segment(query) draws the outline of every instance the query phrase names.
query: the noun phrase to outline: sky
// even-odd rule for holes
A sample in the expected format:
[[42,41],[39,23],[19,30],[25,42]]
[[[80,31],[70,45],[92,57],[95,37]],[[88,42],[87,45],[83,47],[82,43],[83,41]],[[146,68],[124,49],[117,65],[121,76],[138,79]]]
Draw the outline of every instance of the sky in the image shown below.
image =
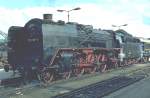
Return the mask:
[[114,25],[119,26],[125,24],[129,24],[126,26],[121,26],[121,29],[123,29],[134,36],[139,37],[141,37],[150,38],[150,0],[0,0],[0,30],[7,33],[10,26],[24,26],[30,19],[35,18],[42,18],[43,13],[49,13],[53,14],[53,19],[54,21],[63,20],[67,22],[67,13],[64,12],[62,13],[56,11],[59,9],[69,10],[78,7],[82,8],[81,9],[77,11],[71,11],[70,14],[70,21],[73,22],[77,22],[81,24],[91,25],[95,28],[107,29],[116,30],[119,28],[117,27],[112,27],[112,25]]

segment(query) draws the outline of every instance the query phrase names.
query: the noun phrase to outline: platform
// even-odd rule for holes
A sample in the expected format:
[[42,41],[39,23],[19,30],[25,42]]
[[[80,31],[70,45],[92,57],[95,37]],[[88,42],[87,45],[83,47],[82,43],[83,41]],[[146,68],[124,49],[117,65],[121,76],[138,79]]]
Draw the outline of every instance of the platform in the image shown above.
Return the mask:
[[[0,86],[9,85],[11,85],[16,79],[20,78],[20,75],[16,73],[17,74],[13,75],[13,71],[5,72],[4,69],[0,69]],[[11,79],[11,83],[10,81]]]

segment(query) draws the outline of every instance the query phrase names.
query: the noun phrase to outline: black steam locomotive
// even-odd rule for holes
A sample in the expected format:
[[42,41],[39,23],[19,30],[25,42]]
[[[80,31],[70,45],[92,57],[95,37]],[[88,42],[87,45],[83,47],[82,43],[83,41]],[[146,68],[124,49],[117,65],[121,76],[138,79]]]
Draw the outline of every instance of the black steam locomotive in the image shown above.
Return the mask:
[[[71,23],[73,22],[66,23],[63,21],[53,22],[51,14],[44,14],[44,19],[32,19],[26,23],[24,27],[20,27],[14,26],[10,27],[8,33],[8,45],[9,49],[8,54],[8,62],[12,69],[19,71],[23,77],[27,77],[33,75],[39,75],[41,80],[47,81],[51,81],[57,76],[62,76],[66,78],[70,77],[72,74],[77,75],[75,74],[87,73],[100,70],[103,71],[109,68],[116,66],[120,66],[120,64],[127,64],[135,62],[142,58],[143,48],[143,43],[140,42],[139,39],[135,38],[123,30],[111,31],[113,30],[105,30],[95,29],[90,25],[84,25],[76,23]],[[4,68],[7,69],[9,68]]]

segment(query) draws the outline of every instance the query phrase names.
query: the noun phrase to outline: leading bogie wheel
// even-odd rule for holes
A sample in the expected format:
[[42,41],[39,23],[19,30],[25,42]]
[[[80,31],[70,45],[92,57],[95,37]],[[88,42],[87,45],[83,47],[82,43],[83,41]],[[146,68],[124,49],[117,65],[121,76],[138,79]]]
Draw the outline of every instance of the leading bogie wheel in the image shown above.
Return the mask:
[[54,78],[54,73],[53,73],[49,71],[45,71],[43,74],[43,77],[42,75],[44,83],[48,84],[52,82]]

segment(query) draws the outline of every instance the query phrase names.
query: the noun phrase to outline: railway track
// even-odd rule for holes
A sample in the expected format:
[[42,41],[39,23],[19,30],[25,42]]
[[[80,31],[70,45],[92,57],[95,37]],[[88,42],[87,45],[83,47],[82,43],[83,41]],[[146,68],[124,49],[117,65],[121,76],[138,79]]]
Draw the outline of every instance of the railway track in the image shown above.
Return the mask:
[[[6,79],[4,82],[6,83],[3,83],[3,86],[0,86],[0,90],[4,90],[0,92],[0,96],[7,96],[8,95],[17,93],[18,91],[22,91],[20,92],[24,91],[29,90],[27,89],[33,88],[37,86],[41,86],[41,84],[39,81],[37,84],[37,82],[34,84],[30,84],[26,86],[22,86],[20,85],[21,83],[21,77],[17,77],[19,78],[10,79]],[[73,77],[67,80],[65,79],[60,80],[56,81],[53,82],[48,85],[49,86],[60,84],[67,83],[74,81],[82,80],[87,78],[94,77],[100,75],[100,73],[92,73],[94,74],[89,74],[77,77]],[[111,72],[109,69],[108,73]],[[13,81],[10,81],[11,80]],[[16,81],[18,82],[15,82]]]
[[[21,77],[19,77],[12,80],[19,80],[19,82],[17,82],[17,85],[14,81],[9,84],[8,80],[9,82],[9,78],[7,81],[6,79],[6,83],[4,83],[9,85],[6,85],[0,86],[0,90],[4,89],[2,90],[4,91],[0,92],[0,97],[1,98],[1,96],[5,96],[18,93],[18,92],[22,92],[33,88],[37,86],[41,86],[41,83],[39,82],[34,83],[36,84],[31,83],[33,84],[29,84],[25,86],[20,86],[22,85],[19,86],[20,83],[21,85]],[[49,86],[60,84],[65,82],[66,83],[73,81],[82,80],[86,78],[97,76],[100,74],[98,73],[92,73],[94,74],[89,74],[77,77],[73,77],[67,80],[65,79],[60,80],[56,81],[53,82],[48,85]]]
[[[65,83],[74,81],[78,80],[82,80],[90,77],[94,77],[100,75],[100,74],[104,74],[105,73],[94,72],[96,73],[82,75],[82,76],[73,77],[68,79],[63,79],[51,82],[49,85],[50,86],[56,84],[56,85],[62,83],[64,83],[65,81]],[[0,85],[0,88],[4,87],[5,85],[5,87],[14,86],[21,84],[21,79],[23,78],[19,77],[14,78],[6,79],[3,81],[6,83],[0,83],[3,85]],[[128,74],[132,74],[137,72],[138,71],[142,70],[149,71],[150,67],[150,66],[145,67],[147,68],[137,69],[133,71],[128,73]],[[118,67],[117,69],[107,70],[107,73],[110,73],[115,70],[119,70],[123,68],[124,69],[125,68],[129,68],[127,67]],[[37,85],[42,85],[39,83],[37,83]],[[14,82],[17,81],[17,84]],[[13,79],[12,80],[12,81],[9,80]]]
[[105,80],[101,82],[96,83],[89,85],[86,86],[78,89],[76,89],[70,92],[62,94],[52,97],[53,98],[100,98],[118,90],[122,88],[132,84],[136,82],[141,80],[150,75],[150,66],[149,66],[142,68],[134,70],[135,71],[131,71],[125,74],[115,77],[111,78],[112,79]]
[[[74,90],[73,88],[74,91],[71,90],[71,92],[63,94],[56,96],[52,97],[55,98],[98,98],[112,92],[121,88],[129,85],[144,78],[146,75],[147,77],[147,73],[150,73],[150,66],[146,66],[141,68],[140,68],[132,70],[132,71],[126,73],[126,74],[127,75],[123,74],[114,78],[109,79],[105,81],[100,82],[90,85],[86,86],[82,88],[76,89]],[[12,96],[16,94],[17,94],[21,95],[22,93],[20,92],[25,92],[32,89],[32,88],[36,87],[40,85],[40,83],[34,83],[36,84],[32,84],[30,85],[24,86],[17,88],[13,88],[9,89],[0,87],[0,98],[3,98],[5,95],[6,97],[7,98],[11,98],[6,96],[11,96]],[[56,81],[52,83],[49,86],[48,84],[48,88],[55,85],[57,86],[58,85],[63,85],[63,83],[67,83],[66,84],[73,81],[83,80],[88,78],[100,75],[101,74],[95,73],[93,74],[86,75],[79,77],[75,77],[68,80],[64,80]],[[89,87],[93,88],[92,90],[99,91],[108,92],[104,94],[103,93],[97,97],[96,97],[97,95],[96,94],[92,94],[88,92],[86,92],[87,91],[91,91],[88,89],[90,89]],[[109,91],[102,90],[100,89],[105,88],[106,88],[108,89],[105,89]],[[115,72],[113,71],[114,70],[110,71],[107,73]],[[83,92],[83,94],[79,94],[79,92]],[[99,85],[101,85],[102,87],[102,88],[100,88],[99,87]],[[107,87],[111,87],[113,88],[109,88]],[[97,90],[95,89],[99,89],[100,90]],[[117,69],[120,70],[120,68]],[[111,80],[112,82],[112,83],[110,82]],[[114,81],[119,81],[117,82],[116,82]],[[118,84],[119,83],[118,82],[120,83],[122,84]],[[94,88],[95,86],[97,88]],[[110,89],[111,89],[110,92],[109,89]],[[116,84],[114,83],[118,83]],[[102,85],[103,85],[104,85],[103,87]],[[115,89],[114,87],[115,85]],[[2,89],[4,90],[1,90]],[[85,93],[84,92],[85,90]],[[79,95],[81,96],[78,96]],[[96,96],[93,96],[94,95]],[[63,97],[64,96],[66,97]],[[70,96],[72,97],[69,97]]]
[[124,76],[120,76],[109,79],[104,81],[89,85],[85,87],[74,90],[68,93],[63,94],[52,97],[53,98],[100,98],[113,92],[124,87],[134,83],[144,78],[146,76],[141,76],[141,75],[139,76],[129,76],[131,77]]
[[[33,84],[29,84],[26,86],[18,86],[18,83],[17,85],[14,81],[13,83],[9,84],[10,85],[0,86],[0,90],[4,89],[2,90],[4,91],[0,92],[0,97],[1,98],[1,96],[5,96],[13,94],[17,94],[19,92],[23,92],[33,88],[37,86],[41,86],[41,83],[39,82],[34,83],[36,84],[31,83]],[[57,81],[55,81],[49,84],[48,86],[50,86],[60,84],[65,82],[66,83],[73,81],[82,80],[86,78],[97,76],[100,74],[98,73],[94,73],[92,74],[84,75],[79,77],[75,77],[68,79],[69,80],[64,79]],[[17,77],[19,78],[15,80],[19,80],[19,85],[21,81],[20,82],[20,77]]]

